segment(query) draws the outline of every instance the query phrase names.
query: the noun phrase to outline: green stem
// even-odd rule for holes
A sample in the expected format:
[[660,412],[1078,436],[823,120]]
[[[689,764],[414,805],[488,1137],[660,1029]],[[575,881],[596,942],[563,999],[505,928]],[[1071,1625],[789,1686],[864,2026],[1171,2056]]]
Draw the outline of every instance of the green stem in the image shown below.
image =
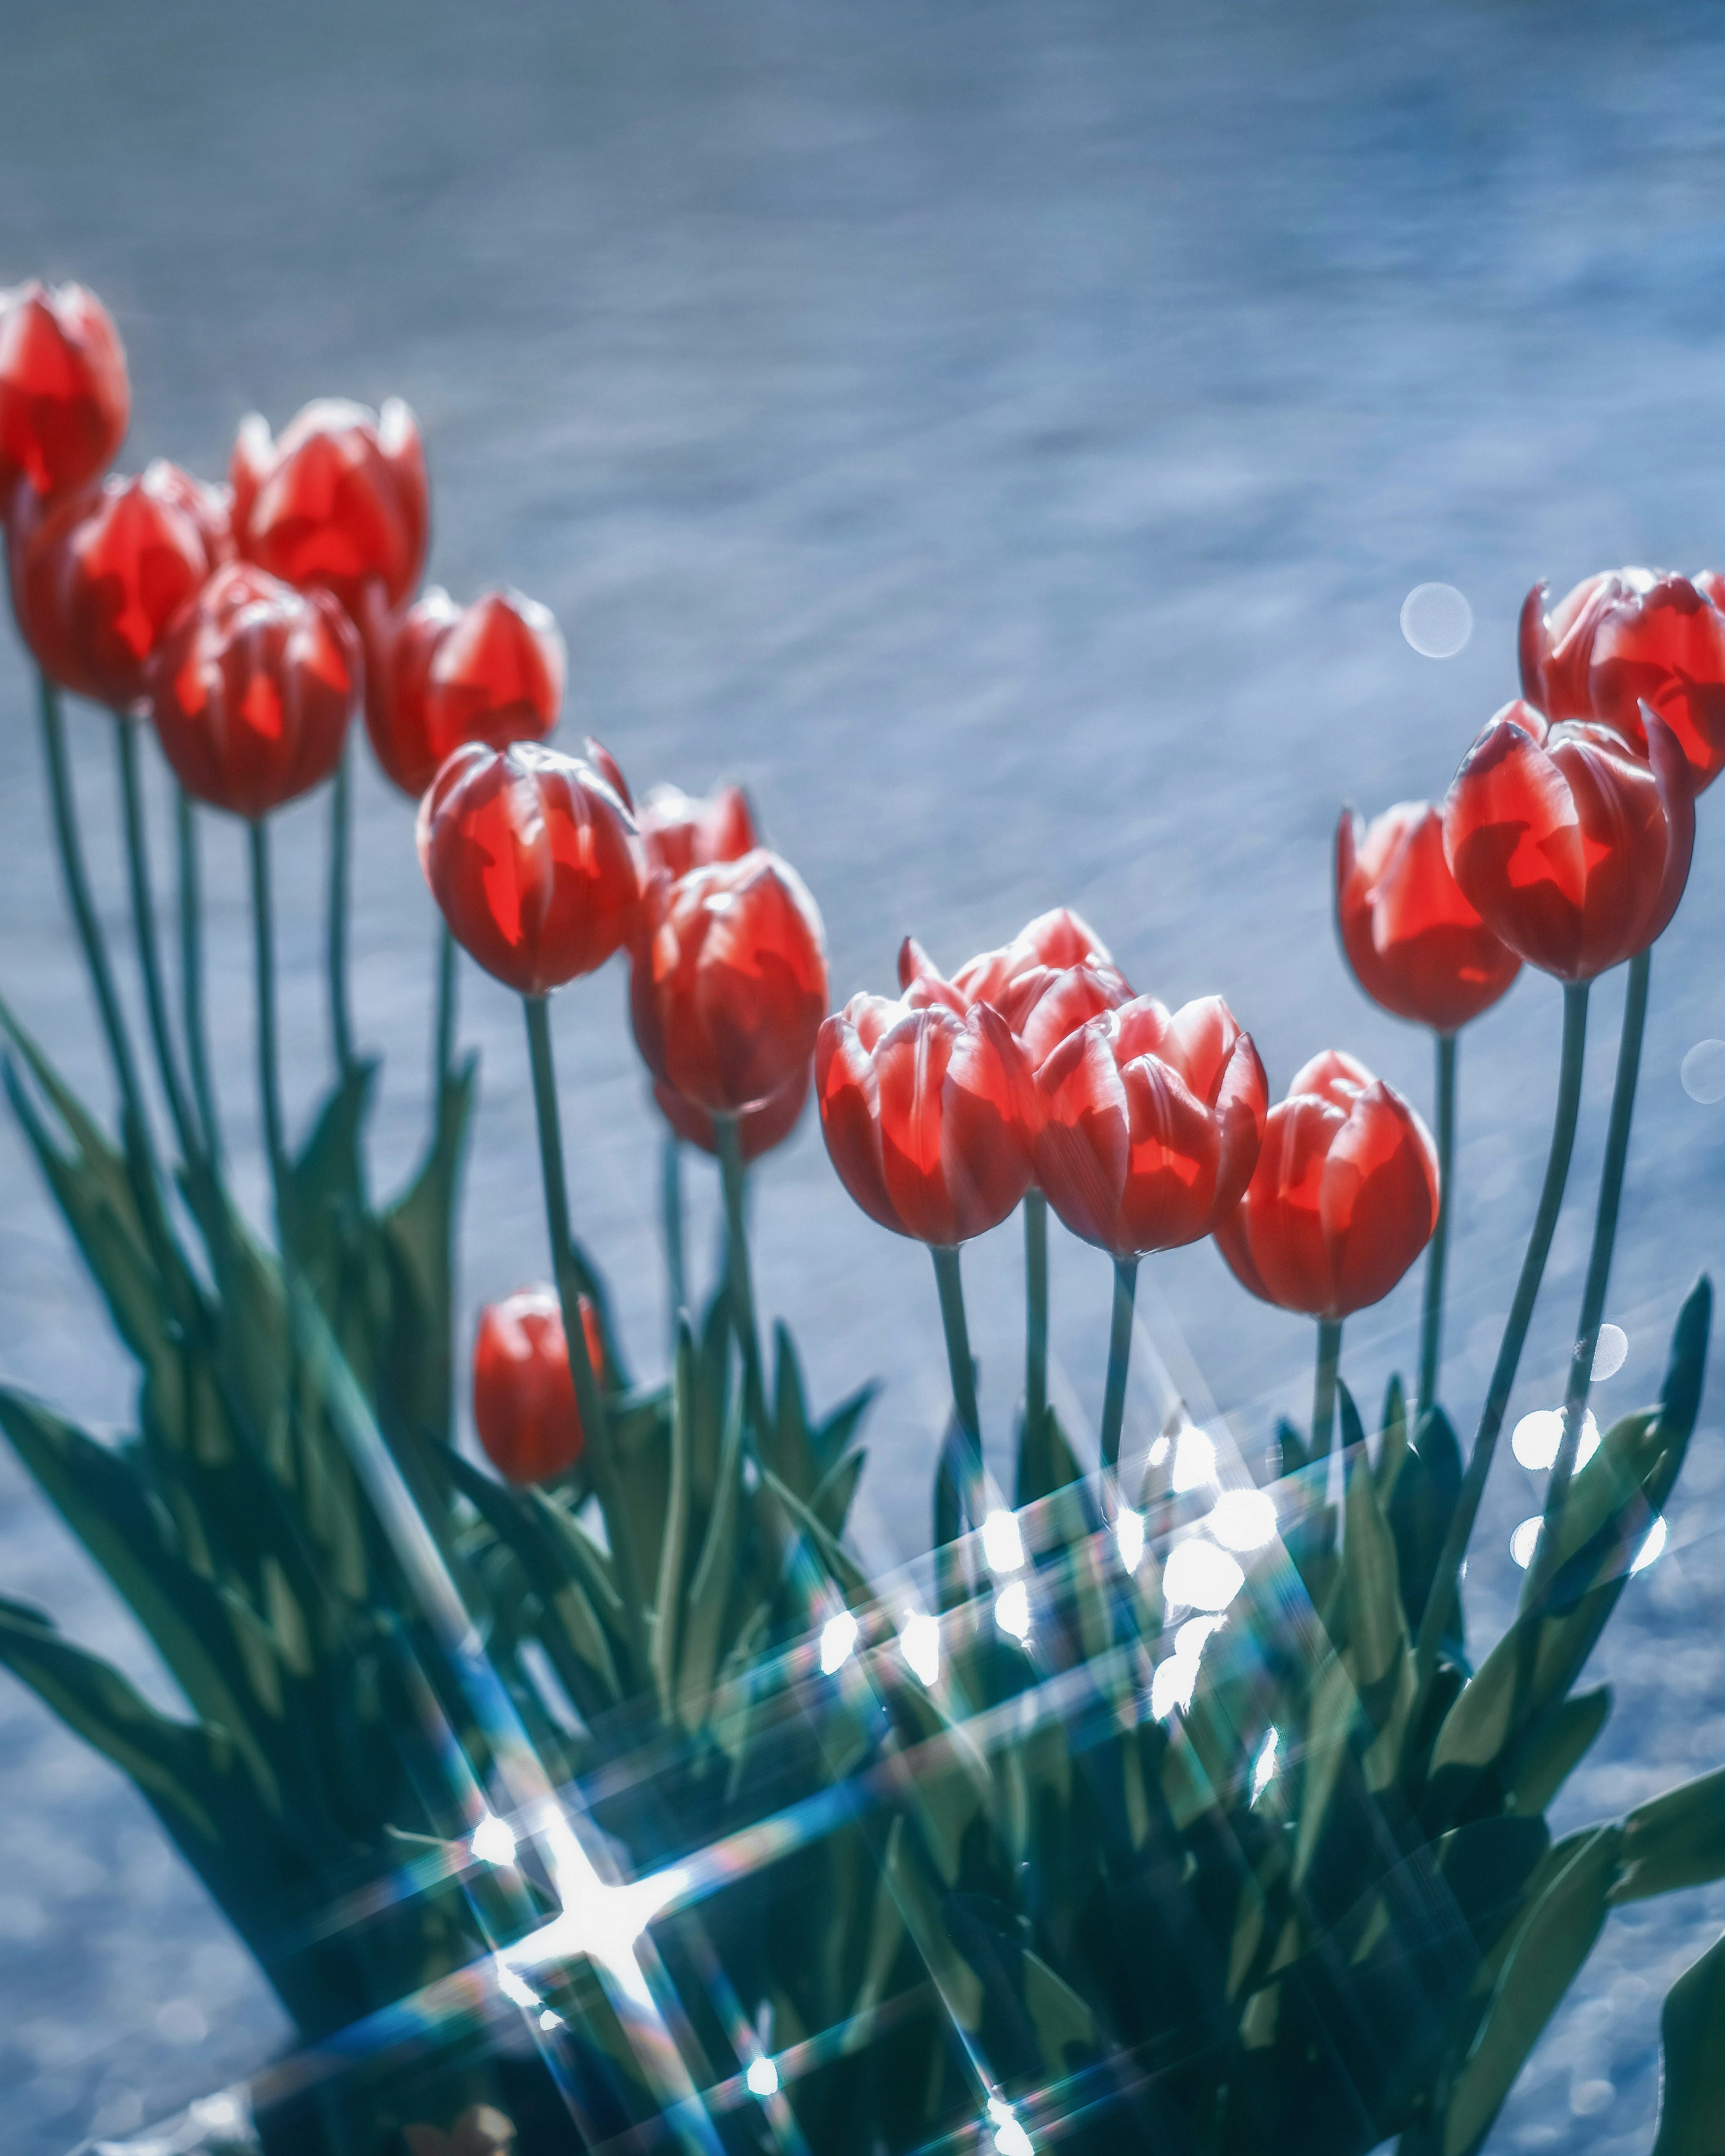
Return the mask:
[[294,1248],[291,1182],[280,1096],[276,993],[268,824],[261,818],[249,825],[250,874],[256,984],[259,1075],[266,1154],[272,1182],[279,1243],[285,1270],[290,1265]]
[[1337,1386],[1343,1327],[1340,1320],[1320,1319],[1317,1327],[1310,1455],[1313,1460],[1327,1457],[1332,1445]]
[[1563,1432],[1548,1489],[1543,1524],[1527,1577],[1524,1600],[1532,1603],[1554,1568],[1563,1513],[1577,1457],[1614,1249],[1639,1071],[1651,975],[1651,951],[1643,951],[1630,961],[1611,1108],[1589,1260],[1564,1401]]
[[350,755],[346,747],[335,770],[331,798],[331,837],[327,932],[327,969],[333,1052],[340,1076],[345,1081],[354,1065],[348,988],[347,932],[350,896],[351,838]]
[[979,1501],[983,1464],[974,1363],[969,1344],[957,1246],[931,1246],[947,1353],[954,1407],[965,1450],[964,1479],[977,1522],[982,1518]]
[[670,1296],[672,1337],[675,1341],[679,1320],[687,1306],[681,1142],[675,1132],[667,1128],[664,1135],[662,1163],[662,1215]]
[[522,998],[530,1054],[549,1239],[579,1418],[615,1567],[638,1681],[644,1680],[648,1668],[645,1614],[632,1527],[623,1502],[605,1399],[593,1364],[581,1312],[582,1281],[573,1248],[547,1002],[544,997]]
[[1135,1255],[1115,1259],[1110,1343],[1101,1439],[1101,1460],[1106,1471],[1117,1471],[1132,1333],[1136,1281],[1140,1260]]
[[1438,1214],[1428,1253],[1425,1281],[1416,1421],[1435,1405],[1437,1391],[1446,1257],[1451,1211],[1457,1040],[1455,1032],[1435,1034],[1436,1068],[1435,1097],[1440,1187]]
[[[1548,1163],[1535,1219],[1468,1464],[1420,1626],[1416,1666],[1422,1696],[1435,1667],[1437,1650],[1456,1594],[1460,1568],[1483,1493],[1561,1207],[1574,1138],[1583,1076],[1589,983],[1565,984],[1558,1100]],[[1417,1711],[1409,1726],[1418,1727]]]
[[434,1062],[435,1100],[439,1102],[454,1062],[457,1019],[458,974],[458,947],[448,922],[440,915],[439,930]]
[[219,1125],[209,1062],[204,1010],[200,875],[193,806],[183,788],[176,786],[176,822],[179,888],[179,923],[183,1020],[191,1081],[202,1127],[204,1153],[213,1173],[221,1158]]
[[745,1212],[745,1173],[737,1118],[716,1113],[713,1116],[725,1208],[727,1287],[734,1328],[742,1360],[747,1414],[757,1438],[765,1439],[767,1416],[761,1355],[753,1295]]
[[1047,1406],[1049,1294],[1048,1251],[1048,1204],[1045,1194],[1034,1187],[1027,1192],[1024,1203],[1026,1289],[1026,1367],[1024,1425],[1026,1443],[1040,1446],[1043,1439]]
[[183,1160],[194,1173],[202,1168],[202,1148],[189,1112],[169,1024],[160,962],[139,767],[136,723],[116,713],[115,719],[128,873],[135,937],[150,1029],[162,1088]]

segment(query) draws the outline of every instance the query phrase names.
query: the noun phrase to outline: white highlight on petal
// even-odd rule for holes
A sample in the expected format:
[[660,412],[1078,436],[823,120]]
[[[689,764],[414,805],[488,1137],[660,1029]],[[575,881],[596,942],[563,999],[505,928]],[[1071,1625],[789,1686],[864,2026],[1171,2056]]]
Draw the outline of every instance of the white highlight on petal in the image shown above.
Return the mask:
[[1004,1634],[1021,1642],[1027,1639],[1030,1627],[1030,1614],[1027,1589],[1023,1580],[1014,1580],[1002,1589],[995,1598],[994,1617],[997,1626]]
[[1604,1323],[1599,1329],[1591,1373],[1593,1381],[1597,1382],[1609,1378],[1621,1368],[1627,1357],[1629,1347],[1628,1337],[1623,1329],[1613,1324]]
[[1222,1491],[1206,1523],[1217,1541],[1230,1551],[1244,1553],[1263,1548],[1275,1537],[1277,1517],[1272,1500],[1265,1491],[1245,1486]]
[[1668,1532],[1666,1520],[1661,1516],[1655,1521],[1630,1568],[1631,1574],[1639,1573],[1654,1563],[1665,1549]]
[[1456,655],[1469,642],[1473,627],[1472,610],[1465,595],[1452,585],[1436,581],[1419,584],[1408,593],[1400,611],[1400,626],[1405,639],[1414,650],[1428,658],[1442,659]]
[[1142,1516],[1130,1507],[1122,1507],[1116,1519],[1114,1530],[1121,1564],[1127,1573],[1135,1573],[1142,1557],[1145,1542],[1145,1522]]
[[1279,1746],[1279,1732],[1273,1725],[1268,1732],[1254,1763],[1250,1789],[1250,1804],[1256,1804],[1276,1774]]
[[1512,1531],[1509,1543],[1510,1553],[1513,1561],[1520,1568],[1526,1569],[1530,1564],[1542,1531],[1543,1522],[1541,1517],[1535,1515],[1523,1521]]
[[983,1556],[989,1569],[998,1575],[1010,1573],[1022,1568],[1026,1559],[1018,1520],[1012,1512],[999,1508],[987,1515],[982,1527]]
[[1170,1484],[1174,1492],[1183,1493],[1214,1484],[1216,1480],[1215,1455],[1214,1443],[1203,1430],[1192,1426],[1179,1433]]
[[1226,1608],[1244,1585],[1244,1572],[1235,1559],[1209,1541],[1194,1537],[1178,1545],[1168,1555],[1163,1571],[1163,1590],[1167,1602],[1203,1610],[1219,1611]]
[[908,1613],[900,1636],[901,1650],[908,1666],[925,1686],[932,1687],[938,1679],[941,1657],[939,1626],[936,1617],[926,1612],[912,1611]]
[[778,2093],[780,2085],[777,2066],[770,2057],[760,2056],[751,2061],[745,2076],[746,2083],[750,2092],[757,2097],[764,2099]]
[[[1563,1432],[1563,1419],[1561,1409],[1533,1410],[1519,1419],[1512,1435],[1512,1449],[1519,1464],[1533,1471],[1551,1468],[1556,1459]],[[1584,1414],[1575,1466],[1584,1466],[1599,1449],[1599,1430],[1590,1409]]]
[[823,1627],[820,1638],[819,1660],[822,1673],[829,1676],[835,1674],[850,1656],[856,1645],[860,1630],[856,1618],[850,1610],[844,1610],[828,1620]]
[[495,1815],[488,1814],[474,1830],[469,1844],[475,1860],[501,1868],[513,1865],[517,1850],[516,1836],[506,1821]]
[[1709,1039],[1697,1043],[1685,1055],[1680,1067],[1680,1077],[1684,1091],[1696,1102],[1707,1106],[1725,1099],[1725,1040]]

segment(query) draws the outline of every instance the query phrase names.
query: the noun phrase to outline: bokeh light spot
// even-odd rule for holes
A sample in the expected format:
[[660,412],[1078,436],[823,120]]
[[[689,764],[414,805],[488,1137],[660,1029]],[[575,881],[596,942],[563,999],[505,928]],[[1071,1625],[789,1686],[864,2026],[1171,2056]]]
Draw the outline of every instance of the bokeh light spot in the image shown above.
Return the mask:
[[1465,648],[1471,634],[1473,619],[1469,602],[1460,590],[1447,583],[1431,582],[1415,586],[1404,598],[1400,613],[1400,627],[1407,643],[1417,652],[1428,658],[1442,659],[1454,656]]
[[1711,1105],[1725,1099],[1725,1040],[1707,1038],[1694,1045],[1685,1055],[1680,1067],[1681,1083],[1690,1097],[1700,1104]]

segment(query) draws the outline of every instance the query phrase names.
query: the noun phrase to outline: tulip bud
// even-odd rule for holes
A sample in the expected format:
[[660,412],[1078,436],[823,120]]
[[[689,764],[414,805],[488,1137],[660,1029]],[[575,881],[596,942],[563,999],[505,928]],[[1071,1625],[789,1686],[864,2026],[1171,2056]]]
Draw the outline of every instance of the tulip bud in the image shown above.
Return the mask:
[[538,996],[597,969],[630,938],[641,897],[643,862],[634,821],[609,784],[589,764],[535,743],[522,742],[501,751],[475,742],[457,749],[443,765],[421,803],[418,826],[418,855],[428,883],[456,940],[487,971],[522,995]]
[[1035,1087],[1021,1046],[1000,1014],[983,1003],[959,1015],[938,1004],[916,1009],[865,993],[824,1022],[817,1044],[815,1080],[824,1134],[834,1167],[850,1195],[877,1222],[899,1234],[939,1247],[952,1247],[997,1225],[1017,1206],[1029,1186],[1039,1113]]
[[674,786],[659,785],[649,794],[641,815],[642,837],[650,864],[677,879],[697,867],[738,860],[760,845],[747,795],[741,788],[731,783],[705,800],[692,798]]
[[1172,1017],[1158,1001],[1147,996],[1103,1012],[1060,1041],[1035,1073],[1042,1112],[1034,1152],[1036,1179],[1058,1215],[1074,1234],[1121,1258],[1182,1246],[1210,1232],[1238,1204],[1254,1171],[1265,1127],[1267,1086],[1256,1050],[1219,998],[1190,1003]]
[[1422,1120],[1400,1096],[1350,1056],[1332,1050],[1313,1059],[1296,1075],[1285,1100],[1270,1111],[1256,1167],[1243,1200],[1214,1230],[1215,1241],[1236,1277],[1255,1295],[1281,1307],[1334,1322],[1383,1298],[1398,1283],[1429,1241],[1438,1216],[1439,1183],[1436,1150]]
[[314,787],[334,773],[360,693],[362,663],[358,636],[340,607],[326,593],[302,593],[248,564],[233,563],[218,570],[195,601],[177,615],[162,642],[153,675],[153,716],[164,754],[185,787],[198,798],[249,819],[258,819]]
[[1337,921],[1345,957],[1367,995],[1392,1014],[1450,1034],[1491,1006],[1508,990],[1521,962],[1487,927],[1457,886],[1444,854],[1442,816],[1430,803],[1399,803],[1367,824],[1344,809],[1337,832]]
[[[798,1125],[809,1096],[812,1066],[806,1061],[796,1070],[776,1094],[737,1116],[737,1127],[741,1155],[745,1163],[752,1163],[788,1138]],[[717,1137],[711,1116],[661,1081],[653,1081],[654,1101],[678,1137],[711,1154],[717,1155]]]
[[1654,714],[1644,714],[1650,759],[1644,762],[1605,726],[1572,721],[1552,725],[1522,701],[1506,706],[1476,740],[1450,786],[1443,809],[1445,852],[1458,886],[1494,934],[1526,962],[1570,983],[1589,979],[1650,946],[1668,924],[1687,880],[1694,834],[1693,778],[1671,732]]
[[239,554],[299,588],[328,588],[358,618],[367,583],[377,578],[391,608],[401,605],[419,579],[429,542],[429,482],[417,422],[404,402],[392,398],[377,413],[342,399],[321,399],[306,405],[277,439],[259,414],[251,414],[241,424],[231,459],[234,531]]
[[364,608],[367,652],[366,726],[379,763],[397,788],[417,801],[454,749],[472,741],[501,749],[517,741],[542,741],[555,727],[564,687],[564,644],[549,609],[516,593],[490,592],[464,610],[436,586],[398,616],[382,607],[380,587],[372,586]]
[[130,391],[123,348],[111,319],[98,299],[76,284],[50,289],[35,281],[0,297],[0,495],[13,475],[21,473],[38,495],[85,484],[110,464],[125,437],[129,417]]
[[648,896],[642,937],[631,966],[631,1010],[637,1043],[653,1076],[709,1114],[741,1115],[777,1096],[808,1063],[827,1006],[828,986],[823,927],[813,899],[796,872],[773,854],[758,847],[736,861],[715,862],[675,880],[656,872]]
[[1009,945],[969,959],[949,981],[942,978],[919,943],[907,936],[899,952],[898,972],[905,1001],[912,1009],[939,1005],[961,1015],[975,1004],[986,1003],[1002,1014],[1024,1042],[1034,1070],[1060,1041],[1097,1014],[1131,1001],[1134,993],[1091,928],[1070,910],[1059,907],[1034,919]]
[[[490,1460],[513,1484],[538,1483],[565,1472],[578,1460],[584,1446],[560,1303],[553,1288],[542,1286],[522,1289],[480,1312],[473,1357],[473,1406],[480,1440]],[[588,1352],[596,1374],[603,1369],[602,1335],[594,1307],[584,1296],[578,1304]]]
[[233,552],[223,496],[163,460],[156,460],[138,477],[83,487],[46,502],[23,488],[15,498],[8,531],[12,590],[19,629],[42,670],[59,685],[123,713],[141,715],[147,708],[151,665],[168,624]]

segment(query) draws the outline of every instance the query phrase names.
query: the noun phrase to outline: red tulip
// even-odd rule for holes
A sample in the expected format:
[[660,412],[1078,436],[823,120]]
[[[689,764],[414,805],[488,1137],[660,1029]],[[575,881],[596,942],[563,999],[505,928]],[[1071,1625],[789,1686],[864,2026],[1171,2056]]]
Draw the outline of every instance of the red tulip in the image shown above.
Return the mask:
[[248,819],[259,819],[330,777],[340,760],[347,727],[359,698],[362,665],[358,636],[342,610],[326,593],[302,593],[248,564],[233,563],[218,570],[195,601],[177,615],[161,644],[153,675],[153,715],[164,754],[184,785],[199,798]]
[[[473,1405],[478,1433],[487,1455],[508,1481],[522,1485],[540,1482],[565,1472],[578,1461],[584,1448],[559,1299],[553,1288],[524,1287],[480,1314],[473,1360]],[[603,1339],[593,1306],[583,1296],[578,1304],[588,1352],[596,1374],[603,1369]]]
[[740,859],[762,844],[755,829],[747,797],[740,787],[730,783],[705,800],[692,798],[674,786],[655,786],[644,803],[641,817],[642,838],[650,862],[675,879],[698,867]]
[[306,405],[276,439],[260,415],[252,414],[241,424],[231,459],[234,530],[240,555],[297,587],[329,588],[357,618],[368,581],[377,578],[391,606],[400,606],[418,581],[429,541],[429,482],[417,422],[401,399],[388,399],[379,414],[343,399],[322,399]]
[[[745,1163],[751,1163],[786,1140],[795,1129],[809,1097],[811,1065],[805,1060],[778,1091],[757,1106],[742,1112],[737,1120],[741,1154]],[[655,1081],[653,1089],[656,1104],[677,1137],[712,1155],[718,1152],[716,1133],[711,1116],[661,1081]]]
[[1400,1096],[1349,1055],[1331,1050],[1313,1059],[1296,1075],[1286,1098],[1271,1111],[1255,1169],[1242,1203],[1214,1229],[1214,1240],[1234,1273],[1253,1294],[1279,1306],[1334,1322],[1382,1299],[1399,1281],[1430,1240],[1438,1216],[1439,1183],[1436,1150],[1422,1120]]
[[148,707],[150,666],[167,625],[233,551],[223,497],[163,460],[156,460],[138,477],[88,485],[44,501],[27,489],[18,489],[8,530],[12,589],[20,629],[44,673],[61,686],[120,711],[141,715]]
[[124,353],[115,325],[98,299],[76,284],[50,289],[34,281],[10,294],[0,294],[0,494],[19,472],[39,495],[86,483],[106,469],[124,440],[129,417],[130,391]]
[[421,803],[418,826],[418,854],[427,881],[456,940],[486,970],[524,996],[538,996],[597,969],[629,939],[641,897],[643,860],[634,821],[610,785],[591,765],[537,744],[522,742],[501,751],[475,742],[458,748],[444,762]]
[[542,741],[556,726],[564,683],[566,648],[549,610],[518,593],[493,591],[463,609],[435,586],[403,613],[389,614],[375,586],[365,608],[367,731],[380,765],[398,788],[417,800],[449,752],[467,742],[480,742],[500,749],[518,741]]
[[756,849],[736,861],[714,862],[674,880],[660,870],[655,875],[631,973],[631,1008],[636,1041],[653,1076],[709,1114],[739,1115],[770,1100],[809,1062],[828,1002],[824,930],[813,899],[793,868],[764,849]]
[[916,940],[907,936],[899,951],[898,972],[901,988],[912,1009],[938,1004],[961,1015],[975,1003],[986,1001],[1012,1022],[1014,1004],[1035,999],[1024,986],[1031,978],[1085,967],[1119,986],[1122,1002],[1132,994],[1114,966],[1109,952],[1080,916],[1068,909],[1060,907],[1035,918],[1009,944],[968,960],[949,980],[942,975]]
[[1360,984],[1373,999],[1391,1013],[1449,1034],[1482,1012],[1504,994],[1519,970],[1520,960],[1491,933],[1457,886],[1444,854],[1442,815],[1431,803],[1398,803],[1367,824],[1344,809],[1337,832],[1337,916],[1343,951]]
[[1717,572],[1703,572],[1693,580],[1666,572],[1629,568],[1594,576],[1574,588],[1549,617],[1543,612],[1547,587],[1537,584],[1523,603],[1520,642],[1523,696],[1550,720],[1594,719],[1613,727],[1644,757],[1648,752],[1641,705],[1650,706],[1671,730],[1702,790],[1725,767],[1725,614]]
[[1608,728],[1579,722],[1551,724],[1522,701],[1506,706],[1479,736],[1452,782],[1444,808],[1445,851],[1458,885],[1495,935],[1527,963],[1571,983],[1589,979],[1648,947],[1666,927],[1681,897],[1689,870],[1695,829],[1692,773],[1671,732],[1656,716],[1647,720],[1649,762],[1641,761]]
[[1036,1073],[1042,1114],[1034,1150],[1035,1178],[1060,1219],[1079,1237],[1122,1257],[1181,1246],[1201,1238],[1239,1204],[1257,1159],[1267,1107],[1266,1077],[1253,1044],[1218,997],[1189,1004],[1172,1017],[1158,1000],[1146,996],[1094,1017],[1055,1047]]
[[993,1006],[979,1003],[961,1016],[938,1004],[915,1009],[877,996],[860,994],[822,1025],[816,1052],[816,1088],[825,1143],[849,1194],[878,1223],[900,1234],[938,1247],[952,1247],[993,1228],[1017,1206],[1029,1184],[1039,1111],[1034,1085],[1021,1045]]

